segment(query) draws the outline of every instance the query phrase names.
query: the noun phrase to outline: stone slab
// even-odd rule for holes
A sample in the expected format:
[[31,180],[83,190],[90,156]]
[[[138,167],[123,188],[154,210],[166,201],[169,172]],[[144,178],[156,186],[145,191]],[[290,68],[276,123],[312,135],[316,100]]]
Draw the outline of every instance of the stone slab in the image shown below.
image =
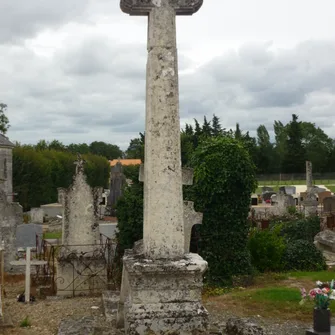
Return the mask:
[[15,327],[14,326],[14,324],[13,324],[11,316],[5,311],[3,317],[0,317],[0,329],[11,328]]
[[317,332],[313,330],[315,329],[312,329],[306,330],[306,335],[335,335],[335,326],[333,326],[332,325],[331,330],[330,334],[329,332]]
[[93,317],[80,317],[82,318],[73,319],[69,319],[61,320],[58,331],[58,335],[82,335],[95,334],[94,319]]
[[117,224],[113,223],[100,223],[99,226],[99,230],[100,234],[105,235],[102,237],[107,237],[111,239],[114,239],[116,236],[117,228]]
[[105,291],[103,292],[102,293],[102,303],[105,317],[107,322],[110,322],[116,319],[117,309],[118,311],[118,305],[120,297],[120,292],[114,291]]
[[22,224],[18,226],[17,225],[16,234],[16,244],[17,248],[21,247],[23,248],[32,247],[36,247],[36,234],[39,238],[39,241],[42,242],[43,236],[43,229],[42,225],[32,223],[30,224]]

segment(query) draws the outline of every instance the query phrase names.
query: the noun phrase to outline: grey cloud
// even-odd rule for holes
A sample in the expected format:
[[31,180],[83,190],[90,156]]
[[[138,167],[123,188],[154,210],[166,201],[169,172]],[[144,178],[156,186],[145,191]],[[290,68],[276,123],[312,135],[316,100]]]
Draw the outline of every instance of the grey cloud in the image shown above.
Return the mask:
[[[88,39],[85,43],[73,46],[55,54],[53,58],[42,58],[24,48],[0,48],[0,73],[3,79],[0,83],[0,99],[9,105],[8,114],[12,127],[9,132],[9,137],[22,142],[36,142],[41,139],[51,140],[55,138],[65,143],[101,140],[117,144],[125,149],[131,138],[144,130],[145,108],[145,73],[146,47],[140,44],[131,46],[120,45],[112,40]],[[315,122],[326,129],[331,135],[334,131],[332,125],[335,121],[334,111],[335,105],[334,84],[332,78],[335,73],[335,67],[332,61],[335,56],[335,49],[330,42],[306,42],[292,49],[276,53],[269,51],[267,45],[245,46],[238,51],[219,57],[190,73],[180,74],[180,103],[182,120],[191,120],[195,118],[202,121],[205,114],[209,120],[214,113],[221,118],[222,127],[233,127],[238,121],[244,131],[249,130],[252,135],[260,124],[265,124],[270,129],[274,120],[290,121],[292,113],[297,113],[301,120]],[[186,69],[191,65],[187,58],[180,54],[181,63],[180,70]]]
[[49,1],[31,0],[27,1],[17,0],[1,0],[0,5],[0,43],[18,43],[23,41],[23,39],[33,37],[39,32],[50,27],[56,27],[72,21],[78,21],[85,20],[84,15],[91,0],[58,0],[57,2]]

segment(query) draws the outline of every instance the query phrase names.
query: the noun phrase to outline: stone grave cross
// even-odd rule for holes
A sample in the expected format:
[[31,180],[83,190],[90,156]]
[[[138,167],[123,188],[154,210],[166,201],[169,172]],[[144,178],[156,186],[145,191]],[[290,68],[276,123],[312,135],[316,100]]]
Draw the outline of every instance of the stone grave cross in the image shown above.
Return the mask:
[[84,173],[84,166],[86,162],[78,152],[77,156],[77,160],[73,163],[76,165],[76,175],[80,173]]
[[178,68],[176,37],[176,15],[191,15],[198,11],[202,5],[203,0],[121,0],[120,4],[122,11],[131,15],[148,16],[148,38],[147,47],[148,51],[147,72],[145,145],[144,188],[144,216],[143,239],[144,252],[147,257],[153,259],[172,259],[182,257],[184,253],[184,229],[180,135]]

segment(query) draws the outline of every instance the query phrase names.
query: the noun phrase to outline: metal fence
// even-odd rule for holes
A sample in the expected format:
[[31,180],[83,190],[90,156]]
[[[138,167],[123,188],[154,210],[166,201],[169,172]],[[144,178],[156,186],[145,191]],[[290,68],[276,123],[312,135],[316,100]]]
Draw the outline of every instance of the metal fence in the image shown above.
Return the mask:
[[55,245],[43,240],[41,251],[37,256],[40,260],[44,260],[48,264],[38,267],[32,280],[35,286],[43,288],[43,292],[39,291],[43,295],[56,295],[72,296],[97,294],[104,290],[113,290],[118,286],[119,268],[115,262],[118,251],[117,245],[115,241],[103,235],[100,235],[100,243],[88,245]]
[[[301,173],[287,174],[277,173],[279,174],[263,174],[257,175],[257,180],[260,182],[265,181],[269,182],[270,181],[280,183],[285,183],[289,182],[290,183],[293,181],[305,181],[306,179],[306,175],[305,173]],[[328,184],[334,182],[335,184],[335,172],[331,172],[333,173],[313,173],[313,180],[316,181],[321,184],[325,183]]]

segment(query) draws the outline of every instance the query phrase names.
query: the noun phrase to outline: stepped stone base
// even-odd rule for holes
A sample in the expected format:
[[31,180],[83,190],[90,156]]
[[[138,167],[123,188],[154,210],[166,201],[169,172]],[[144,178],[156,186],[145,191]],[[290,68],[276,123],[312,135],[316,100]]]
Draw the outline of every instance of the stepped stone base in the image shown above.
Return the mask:
[[125,333],[130,335],[161,334],[188,335],[207,334],[208,326],[208,313],[201,303],[201,298],[203,274],[207,267],[207,263],[198,254],[186,254],[181,260],[155,260],[145,259],[142,253],[136,253],[136,249],[127,251],[123,259],[123,273],[119,307],[118,306],[117,324],[118,328],[125,328]]
[[120,296],[120,292],[112,291],[104,291],[102,294],[102,303],[104,311],[104,314],[107,322],[111,322],[116,319],[116,317]]

